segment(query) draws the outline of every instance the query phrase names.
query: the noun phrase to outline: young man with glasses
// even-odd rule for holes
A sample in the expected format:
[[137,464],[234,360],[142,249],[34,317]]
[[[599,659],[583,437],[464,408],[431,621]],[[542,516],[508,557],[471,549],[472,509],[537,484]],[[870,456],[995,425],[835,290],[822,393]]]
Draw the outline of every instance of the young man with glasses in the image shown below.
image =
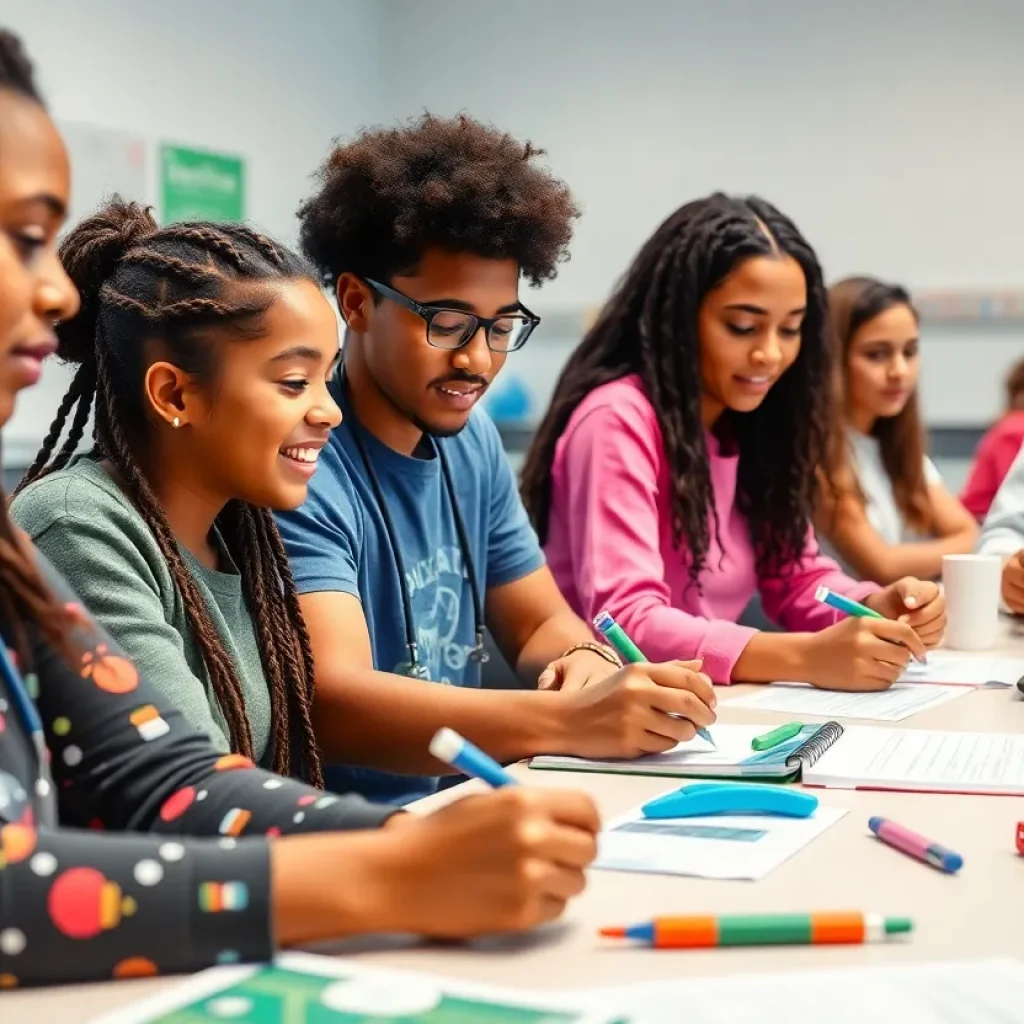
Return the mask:
[[[356,789],[379,800],[402,802],[431,793],[440,767],[428,754],[429,739],[441,726],[450,726],[505,762],[548,751],[594,757],[628,757],[667,749],[713,720],[713,690],[695,662],[622,669],[565,602],[551,577],[520,501],[496,428],[476,405],[505,363],[530,337],[540,320],[518,298],[521,276],[536,285],[553,277],[567,249],[577,211],[568,189],[537,164],[538,149],[464,116],[447,121],[427,115],[402,127],[366,131],[333,151],[320,171],[320,189],[299,211],[303,248],[337,298],[346,329],[343,368],[331,387],[345,418],[321,454],[305,506],[280,520],[317,666],[315,724],[323,748],[345,751],[351,767],[327,769],[328,788]],[[479,690],[485,624],[521,678],[539,688],[519,692]]]

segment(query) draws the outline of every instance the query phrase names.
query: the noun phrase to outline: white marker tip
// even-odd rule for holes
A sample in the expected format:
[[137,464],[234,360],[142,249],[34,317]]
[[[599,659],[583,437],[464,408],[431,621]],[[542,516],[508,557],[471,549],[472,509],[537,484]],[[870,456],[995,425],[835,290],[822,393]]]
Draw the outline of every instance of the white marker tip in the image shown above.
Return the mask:
[[431,755],[444,763],[450,763],[463,749],[464,742],[462,737],[452,729],[445,727],[438,730],[431,740],[428,748]]
[[829,593],[829,587],[822,585],[817,588],[815,592],[815,599],[820,602],[825,602]]

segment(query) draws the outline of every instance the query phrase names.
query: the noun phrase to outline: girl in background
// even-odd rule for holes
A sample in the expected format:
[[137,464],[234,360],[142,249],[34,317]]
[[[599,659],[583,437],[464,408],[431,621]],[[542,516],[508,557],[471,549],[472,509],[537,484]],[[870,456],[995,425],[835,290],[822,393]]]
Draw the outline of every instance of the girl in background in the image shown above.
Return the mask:
[[[454,938],[527,927],[554,918],[584,883],[582,868],[593,857],[598,821],[586,796],[515,788],[465,799],[429,817],[399,814],[356,797],[337,797],[256,768],[245,756],[221,754],[136,668],[86,614],[40,553],[13,526],[0,497],[0,987],[183,972],[222,963],[268,959],[277,947],[366,932],[413,932]],[[18,392],[37,383],[43,362],[68,336],[59,324],[74,323],[80,300],[56,256],[55,241],[69,200],[69,166],[64,146],[35,89],[30,66],[16,38],[0,29],[0,426],[11,420]]]
[[979,531],[973,517],[944,485],[937,469],[925,453],[925,434],[918,406],[919,348],[918,317],[906,289],[870,278],[856,277],[837,282],[829,291],[831,330],[840,385],[836,424],[827,452],[825,482],[817,521],[818,529],[848,566],[859,576],[885,585],[907,575],[933,580],[941,575],[943,555],[971,552]]
[[1024,443],[1024,359],[1012,366],[1005,381],[1006,409],[1002,418],[987,432],[979,443],[969,475],[961,495],[962,504],[980,523],[987,516],[995,496]]
[[[937,643],[944,629],[944,603],[936,585],[908,577],[885,588],[854,582],[818,552],[810,526],[817,468],[827,438],[831,365],[825,337],[826,301],[818,259],[791,221],[766,202],[716,195],[685,205],[666,220],[642,248],[596,322],[570,357],[523,469],[523,495],[557,581],[576,612],[589,619],[606,607],[650,659],[703,659],[703,669],[715,682],[799,680],[834,689],[882,689],[899,677],[909,656]],[[884,618],[837,619],[814,595],[821,585],[873,606]],[[760,593],[767,616],[791,632],[772,634],[736,624],[755,591]]]

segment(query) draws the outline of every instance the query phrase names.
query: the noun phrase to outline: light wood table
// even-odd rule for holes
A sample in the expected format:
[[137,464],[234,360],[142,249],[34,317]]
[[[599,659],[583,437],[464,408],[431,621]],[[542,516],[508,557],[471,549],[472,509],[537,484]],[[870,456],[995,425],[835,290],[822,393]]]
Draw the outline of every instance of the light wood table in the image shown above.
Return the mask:
[[[600,871],[591,872],[589,890],[572,905],[563,922],[533,936],[480,943],[471,947],[369,942],[317,950],[357,954],[371,963],[505,985],[551,989],[754,970],[875,964],[1011,954],[1024,958],[1024,861],[1014,849],[1015,824],[1024,818],[1023,798],[814,790],[824,803],[848,808],[851,813],[761,882],[718,881]],[[598,926],[631,922],[669,913],[789,912],[851,908],[913,918],[917,929],[908,942],[864,946],[758,948],[676,952],[615,948],[596,939]],[[173,981],[159,979],[0,994],[1,1018],[77,1023],[154,993]],[[899,723],[901,727],[1024,732],[1024,700],[1017,690],[979,689]],[[515,774],[534,786],[578,786],[593,794],[606,818],[619,814],[675,786],[671,779],[535,771],[519,766]],[[966,866],[952,878],[894,852],[869,836],[866,819],[875,814],[888,816],[946,844],[964,856]],[[755,687],[720,688],[720,721],[780,723],[779,715],[728,708],[728,699]],[[1024,639],[1011,636],[1007,626],[1004,653],[1024,654]],[[476,784],[424,801],[424,810]]]

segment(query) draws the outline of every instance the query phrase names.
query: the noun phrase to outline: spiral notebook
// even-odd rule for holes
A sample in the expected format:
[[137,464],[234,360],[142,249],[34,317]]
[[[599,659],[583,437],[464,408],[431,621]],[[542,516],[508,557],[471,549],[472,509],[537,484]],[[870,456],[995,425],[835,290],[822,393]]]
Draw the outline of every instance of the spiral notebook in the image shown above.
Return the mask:
[[751,745],[753,739],[769,731],[772,726],[758,725],[716,724],[712,730],[717,749],[699,738],[680,744],[665,753],[648,755],[633,759],[592,760],[565,756],[542,756],[531,759],[530,767],[538,769],[608,773],[710,778],[743,778],[769,782],[796,781],[805,769],[813,766],[843,734],[843,726],[834,720],[821,724],[807,725],[794,739],[764,752],[754,751]]

